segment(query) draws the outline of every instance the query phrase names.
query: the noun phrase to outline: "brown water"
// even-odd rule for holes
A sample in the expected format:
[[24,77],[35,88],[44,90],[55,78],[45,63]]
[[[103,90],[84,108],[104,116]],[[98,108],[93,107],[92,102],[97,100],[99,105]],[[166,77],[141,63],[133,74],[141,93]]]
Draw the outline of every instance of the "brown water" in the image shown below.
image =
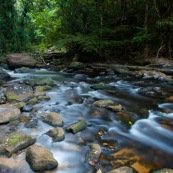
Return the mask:
[[[9,82],[16,82],[34,76],[38,78],[49,76],[55,80],[56,86],[46,93],[52,99],[40,103],[36,106],[40,106],[37,117],[39,118],[39,112],[48,111],[55,111],[62,115],[64,123],[64,128],[69,124],[78,120],[86,120],[88,125],[86,129],[76,134],[66,133],[64,142],[53,143],[50,137],[44,134],[52,127],[44,123],[39,119],[38,127],[31,129],[26,128],[22,122],[16,131],[19,133],[24,133],[37,137],[36,143],[50,149],[59,164],[59,168],[48,172],[55,173],[83,173],[96,172],[99,168],[104,173],[114,168],[124,165],[128,165],[132,167],[139,173],[148,173],[152,170],[159,168],[173,168],[172,159],[173,161],[173,103],[169,102],[162,98],[151,98],[140,95],[137,91],[142,87],[151,86],[158,86],[162,88],[169,97],[172,93],[172,87],[163,82],[140,79],[134,79],[128,76],[123,76],[111,74],[77,74],[73,73],[40,71],[40,72],[29,74],[18,74],[10,73],[15,79]],[[99,143],[102,148],[102,153],[99,164],[94,168],[85,163],[85,158],[89,150],[87,145],[91,143]],[[110,99],[122,105],[125,113],[117,113],[101,108],[93,107],[93,102],[100,99]],[[19,166],[16,172],[21,173],[33,173],[29,166],[25,160],[25,151],[13,156]],[[99,82],[103,82],[109,86],[104,90],[94,90],[89,87]],[[9,132],[10,125],[0,126],[0,131],[2,134]]]

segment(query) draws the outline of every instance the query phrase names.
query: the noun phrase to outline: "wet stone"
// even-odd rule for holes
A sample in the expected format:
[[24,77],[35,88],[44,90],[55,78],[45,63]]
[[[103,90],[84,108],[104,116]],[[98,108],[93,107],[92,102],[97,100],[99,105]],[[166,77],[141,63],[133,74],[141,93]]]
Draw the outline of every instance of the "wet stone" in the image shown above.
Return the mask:
[[26,152],[26,160],[30,166],[34,171],[41,171],[50,170],[56,168],[58,165],[58,163],[54,158],[51,152],[47,149],[41,146],[35,145],[33,146],[31,146]]
[[49,130],[46,134],[51,137],[52,137],[53,142],[59,142],[65,139],[65,134],[63,129],[59,127],[56,128],[51,130]]
[[36,139],[28,135],[24,134],[21,134],[14,133],[10,134],[3,139],[2,140],[1,142],[5,150],[7,156],[11,156],[12,154],[17,152],[31,145],[36,142]]
[[121,167],[117,169],[115,169],[107,173],[133,173],[133,169],[129,167],[125,166],[123,167]]
[[63,124],[63,120],[60,114],[59,114],[55,112],[49,112],[51,113],[46,113],[42,114],[42,118],[43,122],[44,122],[54,127],[59,127],[57,126],[61,127]]
[[32,107],[31,105],[25,105],[22,109],[23,112],[31,112],[33,108]]

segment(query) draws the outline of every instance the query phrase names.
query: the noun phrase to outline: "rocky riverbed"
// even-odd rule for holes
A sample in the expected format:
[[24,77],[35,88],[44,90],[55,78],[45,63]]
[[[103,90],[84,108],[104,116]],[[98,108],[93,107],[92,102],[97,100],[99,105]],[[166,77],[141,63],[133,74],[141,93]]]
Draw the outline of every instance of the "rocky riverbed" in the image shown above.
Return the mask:
[[142,70],[139,72],[132,72],[126,68],[119,68],[115,67],[107,68],[90,68],[81,63],[73,63],[68,68],[58,72],[42,69],[34,69],[27,71],[24,67],[24,71],[18,70],[13,71],[7,70],[1,70],[1,74],[0,107],[0,172],[33,173],[34,171],[58,173],[131,173],[147,173],[151,172],[158,173],[169,173],[173,172],[172,168],[173,150],[172,151],[173,137],[173,103],[172,76],[159,73]]

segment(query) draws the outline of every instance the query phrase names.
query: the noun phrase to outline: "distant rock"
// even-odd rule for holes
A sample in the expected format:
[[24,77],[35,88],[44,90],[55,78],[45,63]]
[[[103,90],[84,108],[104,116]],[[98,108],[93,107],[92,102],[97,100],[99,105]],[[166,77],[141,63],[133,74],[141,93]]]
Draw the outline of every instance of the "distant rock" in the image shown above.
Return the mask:
[[33,90],[31,86],[23,84],[15,84],[8,86],[5,91],[5,95],[7,98],[7,100],[11,100],[24,101],[24,100],[29,98],[33,96]]
[[80,70],[84,69],[85,65],[83,63],[79,62],[75,61],[77,62],[72,62],[69,66],[68,68],[74,70]]
[[19,118],[21,112],[20,111],[18,108],[10,104],[4,104],[0,105],[0,124],[7,123],[11,121]]
[[3,139],[2,140],[1,142],[5,150],[7,156],[11,156],[12,154],[17,152],[31,145],[36,142],[36,139],[28,135],[24,134],[21,134],[14,133],[10,134]]
[[130,72],[128,68],[123,66],[116,66],[118,65],[114,66],[116,65],[112,66],[111,68],[115,74],[130,74]]
[[36,61],[32,55],[25,54],[19,53],[15,53],[17,54],[11,54],[7,55],[6,60],[9,67],[13,69],[21,67],[35,67]]
[[47,149],[41,146],[35,145],[33,146],[32,146],[27,150],[26,155],[26,160],[29,164],[32,170],[37,171],[41,171],[50,170],[56,168],[58,165],[58,163],[54,158],[51,152]]

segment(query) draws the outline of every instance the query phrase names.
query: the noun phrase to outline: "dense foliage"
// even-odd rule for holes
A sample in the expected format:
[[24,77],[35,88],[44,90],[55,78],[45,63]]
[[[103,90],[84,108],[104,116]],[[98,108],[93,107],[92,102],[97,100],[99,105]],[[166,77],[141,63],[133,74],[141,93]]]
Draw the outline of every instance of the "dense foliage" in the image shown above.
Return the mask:
[[61,51],[66,51],[76,54],[77,58],[83,53],[91,53],[100,57],[107,58],[127,58],[157,56],[172,57],[173,35],[173,5],[171,0],[60,0],[62,1],[50,0],[45,1],[39,0],[0,0],[0,53],[20,51],[30,48],[39,49],[41,51],[53,47]]

